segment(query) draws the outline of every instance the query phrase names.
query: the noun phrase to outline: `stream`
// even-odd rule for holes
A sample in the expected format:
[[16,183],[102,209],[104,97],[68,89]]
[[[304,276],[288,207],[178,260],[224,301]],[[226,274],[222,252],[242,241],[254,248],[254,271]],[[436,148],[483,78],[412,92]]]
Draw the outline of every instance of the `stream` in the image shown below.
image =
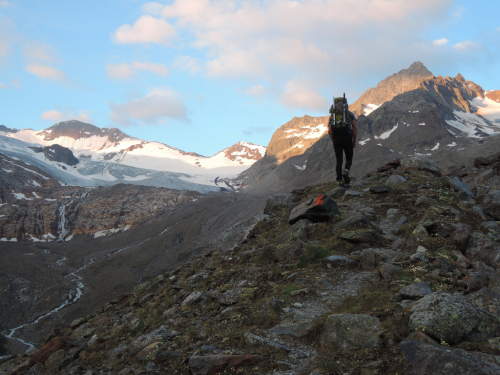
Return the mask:
[[[57,307],[46,313],[40,316],[33,321],[5,331],[0,333],[7,338],[15,340],[27,346],[26,352],[35,349],[35,344],[14,336],[16,332],[23,329],[24,327],[38,323],[42,319],[50,315],[55,313],[79,300],[83,296],[85,286],[83,282],[83,278],[76,274],[95,262],[96,258],[92,258],[90,261],[75,271],[65,276],[66,277],[75,277],[71,281],[76,282],[76,288],[68,293],[68,298]],[[141,244],[161,235],[168,231],[172,227],[169,227],[153,236],[146,239],[127,246],[112,252],[106,255],[106,258],[119,253],[125,250]],[[64,240],[66,224],[67,222],[65,218],[65,208],[73,202],[73,199],[69,204],[65,205],[63,203],[64,210],[60,209],[61,217],[60,226],[59,224],[60,232],[59,239]],[[60,267],[67,258],[63,256],[55,262]],[[10,354],[5,356],[0,356],[0,360],[5,359],[10,357]],[[43,253],[51,254],[46,248]],[[139,282],[143,279],[139,274]],[[151,263],[149,263],[146,267],[150,267]],[[160,254],[153,258],[157,258]]]
[[[68,293],[68,298],[64,301],[59,306],[44,314],[40,316],[33,321],[5,331],[0,334],[4,335],[7,338],[19,341],[27,347],[26,351],[30,350],[35,349],[35,345],[21,338],[12,336],[19,330],[22,330],[24,327],[38,323],[42,319],[74,303],[80,299],[83,294],[84,286],[82,277],[78,276],[77,273],[84,269],[95,261],[96,258],[92,258],[90,261],[75,271],[69,274],[65,277],[73,276],[75,278],[70,281],[76,281],[76,288]],[[61,265],[67,257],[64,257],[56,261],[56,265]],[[0,356],[0,360],[11,356],[6,356]],[[44,253],[51,253],[47,250],[44,250]]]

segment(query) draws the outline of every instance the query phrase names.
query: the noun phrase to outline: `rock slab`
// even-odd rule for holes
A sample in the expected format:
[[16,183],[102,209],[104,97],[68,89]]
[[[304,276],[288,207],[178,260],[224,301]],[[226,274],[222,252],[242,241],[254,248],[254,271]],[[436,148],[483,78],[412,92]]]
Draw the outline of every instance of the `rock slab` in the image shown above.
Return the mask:
[[327,195],[320,195],[315,198],[307,200],[294,208],[291,213],[289,219],[289,223],[292,224],[302,219],[308,219],[314,222],[325,222],[331,220],[335,215],[339,215],[340,211],[335,201]]
[[334,315],[330,315],[325,322],[322,333],[320,337],[321,344],[328,343],[333,343],[343,350],[351,348],[367,348],[371,349],[379,347],[379,336],[381,332],[380,322],[378,318],[372,316],[360,314],[338,314]]

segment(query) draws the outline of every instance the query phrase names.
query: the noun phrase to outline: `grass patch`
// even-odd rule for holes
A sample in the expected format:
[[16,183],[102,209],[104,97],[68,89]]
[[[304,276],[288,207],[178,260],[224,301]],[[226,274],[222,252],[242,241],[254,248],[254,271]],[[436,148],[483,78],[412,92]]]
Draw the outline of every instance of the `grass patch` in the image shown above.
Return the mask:
[[435,253],[447,259],[449,259],[455,262],[458,260],[458,257],[453,253],[451,249],[444,247],[443,247],[436,250],[435,249]]
[[352,314],[368,313],[377,310],[377,311],[394,308],[397,304],[393,299],[394,293],[390,291],[386,290],[370,289],[354,297],[350,296],[345,298],[343,304],[335,310],[335,313],[354,313]]
[[304,253],[299,259],[299,261],[297,264],[297,268],[303,268],[307,267],[310,263],[317,263],[329,256],[333,254],[332,250],[320,245],[313,245],[309,244],[305,246]]
[[291,292],[297,290],[302,289],[302,287],[294,283],[290,283],[292,284],[278,285],[274,285],[275,292],[278,297],[283,297],[290,298],[291,296]]

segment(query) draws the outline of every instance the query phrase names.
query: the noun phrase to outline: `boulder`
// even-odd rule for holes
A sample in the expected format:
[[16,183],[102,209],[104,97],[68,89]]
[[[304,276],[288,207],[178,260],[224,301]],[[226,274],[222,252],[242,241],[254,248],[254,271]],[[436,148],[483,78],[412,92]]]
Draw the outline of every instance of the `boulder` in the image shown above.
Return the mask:
[[289,347],[271,340],[267,339],[251,333],[247,331],[244,335],[245,342],[249,345],[265,345],[271,347],[275,349],[281,349],[287,351],[292,351]]
[[484,213],[492,217],[496,220],[500,220],[500,190],[491,190],[486,196],[481,206]]
[[396,185],[404,183],[408,182],[407,181],[405,178],[399,175],[393,174],[386,180],[385,185],[389,185],[388,186],[392,185]]
[[332,219],[335,215],[339,215],[340,213],[339,209],[335,201],[327,195],[320,195],[317,197],[306,201],[295,207],[292,211],[289,218],[289,223],[293,224],[302,219],[308,219],[314,222],[326,222]]
[[463,341],[480,342],[487,340],[491,338],[500,336],[500,320],[494,315],[473,305],[459,297],[443,292],[435,292],[424,297],[414,304],[411,309],[409,327],[415,331],[422,331],[438,341],[444,340],[448,344],[455,345]]
[[365,215],[361,214],[356,214],[333,225],[331,231],[334,235],[339,229],[350,226],[363,227],[371,227],[379,232],[383,231],[377,226],[367,219]]
[[182,303],[182,306],[190,305],[194,305],[199,303],[205,299],[206,297],[204,293],[197,291],[195,291],[190,294],[190,295],[186,297]]
[[423,241],[430,236],[427,230],[424,225],[420,224],[411,232],[410,237],[413,241],[417,242],[421,242]]
[[464,350],[407,340],[401,343],[400,345],[404,358],[404,375],[411,375],[434,374],[447,375],[492,375],[500,373],[500,357],[477,352],[469,352]]
[[452,239],[454,243],[457,247],[459,249],[462,251],[464,250],[468,242],[473,231],[473,229],[471,225],[461,223],[455,231]]
[[391,279],[394,272],[402,270],[402,268],[401,267],[390,264],[391,263],[380,262],[378,266],[378,270],[382,278],[386,280]]
[[406,340],[410,340],[415,341],[426,344],[433,345],[439,345],[437,342],[424,333],[422,332],[412,332],[407,338]]
[[432,290],[429,285],[423,282],[416,282],[403,288],[399,292],[400,296],[404,299],[408,299],[415,300],[422,298],[427,295],[432,293]]
[[360,255],[360,263],[362,268],[365,269],[372,269],[376,267],[377,263],[377,258],[374,249],[370,248],[362,251]]
[[434,205],[438,202],[434,199],[430,198],[426,196],[421,196],[419,197],[418,197],[414,204],[416,208],[417,207],[429,207]]
[[336,255],[335,255],[324,258],[327,263],[327,265],[334,266],[342,266],[357,267],[358,263],[354,260],[344,256]]
[[441,175],[441,170],[434,161],[425,157],[421,155],[416,155],[411,157],[407,160],[405,164],[405,168],[416,168],[420,170],[428,172],[438,177],[442,176]]
[[240,297],[240,290],[235,289],[237,290],[230,290],[225,292],[218,296],[218,302],[224,305],[231,305],[235,304],[239,301]]
[[461,179],[457,177],[455,177],[449,179],[450,184],[454,191],[458,192],[459,194],[460,200],[463,200],[474,199],[474,195]]
[[142,335],[132,341],[126,348],[128,352],[132,355],[134,355],[150,345],[156,343],[163,342],[168,339],[175,335],[174,332],[169,331],[163,327],[161,327],[154,331],[147,334]]
[[60,337],[56,337],[52,339],[46,344],[38,350],[33,353],[29,362],[31,367],[37,363],[43,363],[54,353],[60,350],[65,348],[69,345],[73,344],[75,341],[75,339],[69,337],[61,336]]
[[293,317],[282,322],[269,330],[276,335],[288,335],[296,337],[303,337],[310,333],[319,317],[311,315],[301,315],[297,314]]
[[339,237],[350,242],[357,243],[370,243],[374,242],[377,238],[377,231],[376,231],[372,229],[360,229],[362,230],[349,231],[343,232]]
[[369,191],[372,193],[377,194],[388,193],[392,191],[392,188],[389,186],[385,185],[381,185],[379,186],[373,186],[369,187]]
[[500,318],[500,293],[497,292],[487,287],[484,287],[479,290],[466,296],[465,299],[469,302],[476,306],[481,308],[495,315]]
[[383,172],[391,169],[395,169],[402,165],[399,159],[396,159],[388,163],[382,167],[377,168],[377,172]]
[[468,275],[464,278],[462,279],[465,283],[466,281],[467,288],[467,292],[470,293],[475,292],[483,288],[483,287],[487,287],[489,283],[489,277],[486,273],[482,272],[476,272]]
[[373,316],[358,314],[338,314],[331,315],[326,319],[320,338],[321,344],[332,343],[343,350],[354,348],[376,349],[379,345],[379,336],[382,332],[379,319]]
[[206,375],[224,373],[228,370],[228,371],[232,372],[242,367],[249,366],[253,366],[259,362],[259,360],[256,356],[246,355],[211,355],[207,356],[191,356],[187,362],[192,375]]
[[492,241],[489,237],[477,232],[473,232],[471,236],[467,245],[464,251],[464,255],[466,255],[469,259],[482,261],[486,264],[492,266],[493,262],[492,256],[500,250],[500,245],[499,245]]
[[264,214],[268,215],[274,212],[275,210],[283,208],[288,208],[292,202],[293,198],[293,194],[287,193],[289,194],[280,194],[269,197],[266,201],[266,204],[264,210]]

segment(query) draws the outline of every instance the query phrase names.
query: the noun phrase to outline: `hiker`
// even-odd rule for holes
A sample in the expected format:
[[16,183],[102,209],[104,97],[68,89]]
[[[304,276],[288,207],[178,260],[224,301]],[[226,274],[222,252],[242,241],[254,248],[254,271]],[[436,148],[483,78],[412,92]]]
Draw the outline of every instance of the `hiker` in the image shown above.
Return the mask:
[[[357,134],[357,127],[356,118],[354,114],[348,110],[348,104],[344,93],[343,97],[334,98],[334,103],[330,108],[330,114],[328,130],[329,137],[332,141],[336,157],[336,166],[337,184],[343,188],[350,183],[349,171],[352,164],[353,154],[353,150],[356,146]],[[345,152],[346,160],[345,168],[342,171],[343,157]]]

